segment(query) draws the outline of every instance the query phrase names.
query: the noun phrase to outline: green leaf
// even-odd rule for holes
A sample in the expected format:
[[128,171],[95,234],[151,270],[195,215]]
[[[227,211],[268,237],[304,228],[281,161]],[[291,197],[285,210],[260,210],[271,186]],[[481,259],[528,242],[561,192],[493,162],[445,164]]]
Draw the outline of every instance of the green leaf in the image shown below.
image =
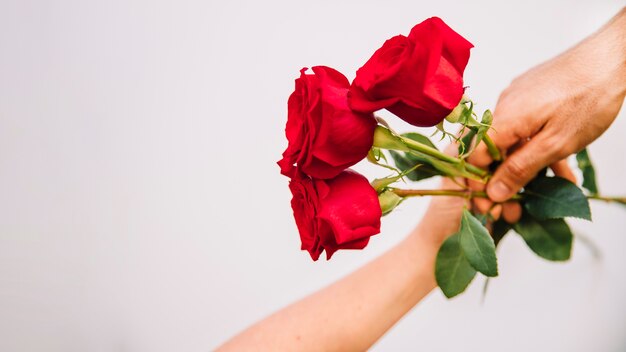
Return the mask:
[[486,226],[489,221],[490,220],[492,219],[491,215],[488,213],[481,213],[477,212],[472,214],[481,224],[481,225]]
[[512,225],[505,221],[505,220],[501,218],[494,222],[493,221],[491,235],[494,241],[495,246],[498,247],[497,246],[504,236],[512,229]]
[[531,214],[524,212],[519,222],[513,225],[514,230],[522,237],[527,244],[537,255],[548,260],[555,261],[564,261],[570,258],[573,235],[566,222],[562,219],[553,219],[541,220],[534,218]]
[[454,234],[445,241],[440,248],[437,255],[435,267],[435,271],[436,281],[446,297],[451,298],[461,293],[465,290],[476,274],[476,270],[472,267],[465,257],[461,248],[459,238],[459,234]]
[[588,220],[591,220],[591,214],[588,200],[580,188],[566,179],[558,177],[538,177],[526,186],[524,192],[524,206],[528,212],[536,218],[541,219],[550,219],[568,217],[575,217]]
[[[406,173],[406,177],[413,181],[417,181],[439,175],[443,174],[431,165],[423,162],[428,158],[421,158],[416,156],[411,153],[396,152],[390,149],[390,153],[394,161],[397,168]],[[406,172],[417,165],[420,165],[414,171]]]
[[548,177],[547,174],[548,171],[548,167],[544,167],[544,168],[540,170],[535,178],[544,177]]
[[[397,167],[404,172],[409,170],[419,164],[422,164],[414,170],[406,173],[407,178],[413,181],[417,181],[439,175],[443,174],[431,165],[434,158],[422,153],[416,152],[405,152],[403,153],[395,151],[389,151]],[[418,142],[431,147],[437,149],[428,137],[414,132],[410,132],[402,135],[402,136]]]
[[583,177],[583,181],[582,186],[590,192],[590,194],[595,195],[599,193],[596,181],[595,169],[590,159],[587,149],[584,149],[576,154],[576,158],[578,166],[582,173]]
[[460,229],[458,233],[460,236],[460,244],[467,261],[471,264],[473,268],[487,276],[493,277],[498,275],[496,254],[495,253],[495,244],[487,229],[482,225],[480,221],[471,214],[468,210],[464,210],[462,216]]
[[[390,153],[396,165],[400,170],[405,171],[414,167],[418,164],[422,165],[412,172],[405,173],[411,181],[417,181],[434,176],[440,175],[456,177],[463,177],[475,179],[477,176],[470,173],[466,170],[464,164],[454,164],[441,160],[437,158],[415,150],[406,151],[402,152],[390,150]],[[407,138],[436,149],[434,145],[429,138],[418,133],[406,133],[401,136]]]

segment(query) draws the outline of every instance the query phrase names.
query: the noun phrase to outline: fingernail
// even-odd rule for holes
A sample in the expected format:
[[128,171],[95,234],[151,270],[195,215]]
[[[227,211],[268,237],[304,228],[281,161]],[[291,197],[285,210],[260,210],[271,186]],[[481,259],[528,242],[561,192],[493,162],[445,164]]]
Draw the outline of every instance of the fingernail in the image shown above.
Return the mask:
[[496,181],[488,184],[487,192],[490,198],[495,201],[502,201],[506,200],[511,192],[511,190],[504,182],[500,181]]

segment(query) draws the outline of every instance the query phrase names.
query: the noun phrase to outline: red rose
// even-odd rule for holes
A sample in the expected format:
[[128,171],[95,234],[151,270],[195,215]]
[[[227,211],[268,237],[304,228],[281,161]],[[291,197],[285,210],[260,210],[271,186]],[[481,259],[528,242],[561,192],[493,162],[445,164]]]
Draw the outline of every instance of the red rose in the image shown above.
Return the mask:
[[372,145],[376,122],[372,114],[354,112],[348,107],[347,96],[350,82],[339,72],[326,66],[317,66],[312,68],[314,75],[305,75],[306,68],[302,69],[300,78],[295,80],[296,86],[288,101],[288,120],[286,126],[286,134],[288,141],[288,146],[279,162],[282,174],[292,177],[295,171],[294,163],[304,173],[316,178],[331,178],[365,158]]
[[398,35],[386,41],[358,71],[350,90],[349,101],[351,108],[357,111],[368,113],[385,108],[412,125],[425,127],[437,125],[458,105],[463,95],[463,73],[469,59],[470,51],[473,45],[450,28],[440,18],[432,17],[413,27],[408,37]]
[[317,260],[324,249],[328,260],[338,249],[361,249],[366,246],[371,236],[380,232],[380,219],[382,215],[377,194],[365,177],[351,170],[345,170],[334,178],[325,180],[311,178],[297,172],[288,184],[293,196],[291,204],[302,243],[301,249],[309,252],[313,260]]

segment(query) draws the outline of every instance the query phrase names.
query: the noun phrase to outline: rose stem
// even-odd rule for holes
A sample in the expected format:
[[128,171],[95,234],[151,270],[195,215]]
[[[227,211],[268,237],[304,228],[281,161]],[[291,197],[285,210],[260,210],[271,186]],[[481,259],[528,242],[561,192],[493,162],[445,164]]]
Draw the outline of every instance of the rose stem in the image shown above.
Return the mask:
[[483,139],[483,141],[485,144],[491,157],[496,161],[500,161],[502,160],[502,156],[499,150],[489,135],[485,133]]
[[[468,198],[487,198],[486,192],[482,191],[460,190],[426,190],[404,189],[393,189],[393,192],[397,195],[401,197],[438,196],[454,196]],[[517,194],[510,198],[512,200],[521,200],[523,195]]]
[[626,197],[605,197],[597,195],[588,195],[587,197],[588,199],[599,200],[606,202],[615,202],[619,203],[624,204],[626,205]]
[[435,148],[431,147],[408,138],[397,135],[388,128],[379,124],[375,129],[374,134],[373,146],[381,149],[407,151],[417,151],[455,165],[462,164],[466,170],[475,175],[476,175],[484,182],[489,175],[488,171],[482,169],[469,164],[465,164],[463,160],[451,156],[441,152]]
[[[455,196],[467,198],[488,198],[488,197],[485,191],[457,190],[426,190],[404,189],[391,189],[395,194],[401,197],[439,196]],[[605,201],[606,202],[616,202],[626,204],[626,197],[606,197],[594,195],[586,195],[588,199]],[[523,200],[523,194],[517,194],[510,198],[510,200]]]
[[[411,149],[437,158],[441,160],[449,162],[455,164],[460,164],[464,162],[464,161],[458,158],[453,157],[427,145],[418,142],[411,139],[400,136],[401,140]],[[471,164],[466,163],[465,168],[470,172],[482,178],[484,178],[489,174],[488,171],[477,167]]]

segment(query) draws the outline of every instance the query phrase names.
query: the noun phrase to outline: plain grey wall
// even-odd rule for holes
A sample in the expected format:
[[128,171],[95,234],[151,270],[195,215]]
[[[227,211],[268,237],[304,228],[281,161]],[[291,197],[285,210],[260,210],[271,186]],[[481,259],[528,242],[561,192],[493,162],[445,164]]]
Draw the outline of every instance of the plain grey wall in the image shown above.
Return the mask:
[[[301,67],[322,64],[335,67],[353,79],[354,71],[387,39],[436,14],[475,44],[466,75],[469,93],[481,108],[493,107],[501,90],[518,74],[569,47],[606,22],[624,4],[620,1],[355,1],[266,2],[112,0],[84,1],[0,0],[0,351],[206,351],[273,311],[341,277],[393,246],[416,224],[429,200],[413,199],[383,221],[383,230],[364,251],[338,252],[331,261],[312,262],[306,252],[299,251],[299,240],[289,205],[290,194],[276,164],[285,145],[286,100]],[[373,348],[378,351],[622,351],[626,344],[626,230],[626,210],[620,207],[593,204],[594,223],[572,221],[575,231],[593,240],[603,255],[597,261],[589,250],[577,241],[572,262],[553,264],[534,256],[514,234],[505,239],[499,251],[501,276],[491,282],[485,303],[481,304],[482,278],[475,281],[467,293],[449,302],[438,292],[433,293]],[[589,149],[599,170],[600,189],[608,194],[624,194],[626,116],[621,115],[611,129]],[[356,169],[377,177],[377,169],[359,164]],[[407,127],[392,119],[399,129]]]

